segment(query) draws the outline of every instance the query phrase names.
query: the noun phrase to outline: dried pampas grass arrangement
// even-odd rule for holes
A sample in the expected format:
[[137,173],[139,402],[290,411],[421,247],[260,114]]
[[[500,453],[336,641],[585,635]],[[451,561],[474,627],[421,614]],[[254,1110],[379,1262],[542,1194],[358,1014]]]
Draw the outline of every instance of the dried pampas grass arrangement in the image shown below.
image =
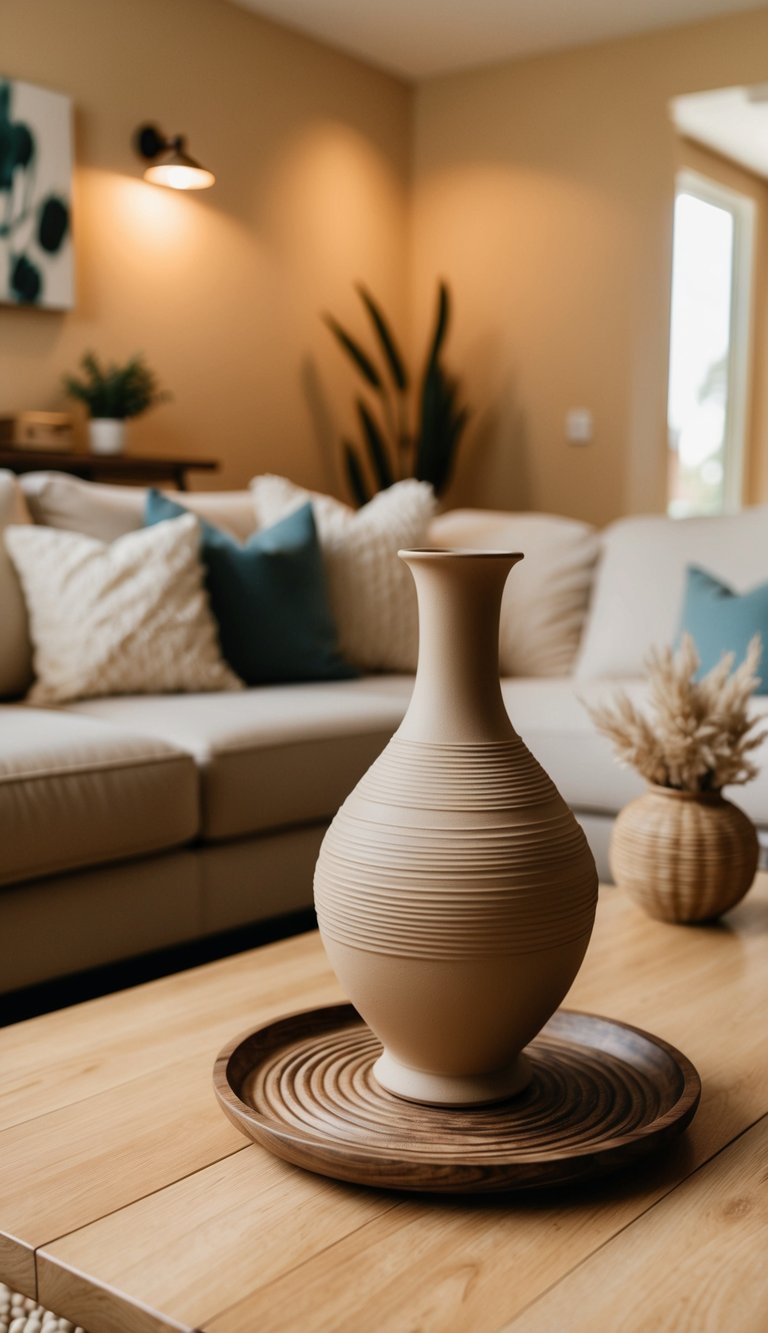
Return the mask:
[[756,673],[761,654],[760,636],[753,637],[743,663],[734,671],[734,653],[726,653],[715,667],[699,680],[695,679],[701,663],[692,637],[685,633],[678,649],[654,648],[647,660],[650,712],[646,717],[623,692],[610,705],[584,705],[596,727],[613,742],[619,763],[636,769],[649,783],[679,791],[700,793],[720,791],[726,785],[746,783],[756,776],[757,768],[748,756],[762,741],[768,731],[754,732],[758,719],[747,716],[748,701],[760,681]]

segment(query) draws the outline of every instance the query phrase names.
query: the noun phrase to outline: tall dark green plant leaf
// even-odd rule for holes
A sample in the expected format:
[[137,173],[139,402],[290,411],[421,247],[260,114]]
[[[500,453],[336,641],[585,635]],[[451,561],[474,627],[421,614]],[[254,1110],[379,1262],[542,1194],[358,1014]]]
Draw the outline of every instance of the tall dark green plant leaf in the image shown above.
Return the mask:
[[382,311],[368,291],[359,283],[356,289],[367,310],[377,335],[394,383],[400,393],[408,392],[408,378],[401,355]]
[[425,367],[425,379],[437,365],[447,331],[450,314],[450,299],[448,289],[445,283],[441,281],[438,292],[438,302],[433,333]]
[[421,393],[419,429],[417,435],[417,447],[413,468],[415,479],[427,481],[434,485],[434,477],[438,469],[438,461],[442,435],[441,428],[444,413],[441,398],[441,375],[438,366],[430,365],[424,376]]
[[388,454],[384,437],[375,419],[363,399],[357,399],[357,409],[374,474],[380,490],[386,489],[393,484],[394,477]]
[[367,354],[360,346],[332,316],[324,315],[324,321],[337,339],[342,347],[351,358],[364,378],[371,386],[379,391],[383,390],[382,380],[377,369]]
[[370,496],[355,448],[348,441],[344,441],[343,446],[345,466],[351,491],[358,506],[361,507],[367,503]]
[[468,409],[456,410],[458,387],[457,381],[449,378],[438,364],[432,364],[425,375],[422,388],[419,441],[414,467],[416,479],[429,481],[439,496],[450,478],[459,441],[469,416]]
[[447,381],[439,363],[440,354],[447,330],[450,313],[450,301],[446,283],[440,282],[435,322],[423,375],[420,406],[420,426],[416,456],[414,460],[414,474],[418,479],[429,481],[438,495],[441,491],[443,479],[450,473],[451,459],[444,457],[445,450],[450,450],[450,418],[452,398]]
[[373,326],[383,370],[380,374],[379,365],[330,315],[324,320],[369,386],[376,391],[382,412],[374,414],[362,398],[355,399],[362,436],[361,445],[343,441],[345,467],[351,489],[359,505],[368,501],[369,477],[374,477],[379,490],[393,484],[395,478],[412,476],[431,483],[438,495],[450,479],[457,448],[470,414],[458,405],[458,382],[446,374],[440,360],[450,321],[451,303],[447,284],[439,282],[435,315],[419,390],[413,429],[409,423],[409,379],[400,351],[381,308],[362,284],[355,286]]
[[445,443],[441,453],[433,484],[437,494],[442,494],[451,477],[458,449],[458,444],[465,428],[469,417],[469,410],[464,408],[457,412],[452,412],[445,428]]

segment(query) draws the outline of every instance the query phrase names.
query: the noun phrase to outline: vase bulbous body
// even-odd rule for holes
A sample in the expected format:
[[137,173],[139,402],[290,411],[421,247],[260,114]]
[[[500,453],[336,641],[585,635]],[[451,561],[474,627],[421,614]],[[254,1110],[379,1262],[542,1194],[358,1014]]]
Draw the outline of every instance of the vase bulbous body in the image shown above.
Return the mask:
[[597,872],[583,832],[555,786],[515,732],[502,701],[498,670],[498,633],[501,598],[508,572],[521,556],[503,552],[401,552],[414,575],[419,603],[420,650],[413,696],[400,728],[339,810],[324,839],[315,873],[315,902],[323,944],[342,986],[385,1049],[373,1072],[384,1087],[399,1096],[436,1105],[472,1105],[503,1099],[524,1088],[530,1074],[522,1051],[557,1009],[580,967],[592,930],[597,894]]

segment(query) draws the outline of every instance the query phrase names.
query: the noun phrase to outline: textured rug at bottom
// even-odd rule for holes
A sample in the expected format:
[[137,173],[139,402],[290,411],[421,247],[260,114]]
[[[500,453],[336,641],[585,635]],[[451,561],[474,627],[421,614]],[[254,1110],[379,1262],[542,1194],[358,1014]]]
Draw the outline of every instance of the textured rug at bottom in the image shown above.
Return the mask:
[[12,1290],[0,1282],[0,1333],[85,1333],[82,1328],[46,1309],[32,1299]]

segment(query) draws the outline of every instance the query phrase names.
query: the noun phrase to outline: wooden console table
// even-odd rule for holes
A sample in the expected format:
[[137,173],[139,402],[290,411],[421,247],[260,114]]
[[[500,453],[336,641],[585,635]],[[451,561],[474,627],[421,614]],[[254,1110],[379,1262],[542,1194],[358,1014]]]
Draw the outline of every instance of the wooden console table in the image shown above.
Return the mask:
[[171,482],[177,490],[187,490],[186,473],[191,470],[214,471],[220,466],[217,461],[197,458],[165,457],[125,453],[112,455],[103,455],[84,452],[67,452],[31,450],[0,448],[0,468],[6,468],[18,474],[42,470],[64,472],[87,480],[132,483]]
[[6,1028],[0,1042],[0,1279],[95,1333],[157,1333],[161,1331],[328,1333],[487,1333],[504,1328],[517,1333],[580,1333],[724,1330],[763,1331],[768,1303],[765,1251],[768,1097],[766,1008],[768,967],[768,876],[762,875],[744,902],[719,925],[684,928],[650,921],[616,889],[602,890],[593,942],[567,1004],[645,1027],[681,1048],[695,1063],[704,1082],[701,1106],[689,1130],[662,1155],[595,1185],[532,1196],[433,1198],[348,1186],[292,1168],[243,1138],[220,1112],[210,1084],[214,1057],[234,1034],[288,1012],[342,999],[316,934],[306,935]]

